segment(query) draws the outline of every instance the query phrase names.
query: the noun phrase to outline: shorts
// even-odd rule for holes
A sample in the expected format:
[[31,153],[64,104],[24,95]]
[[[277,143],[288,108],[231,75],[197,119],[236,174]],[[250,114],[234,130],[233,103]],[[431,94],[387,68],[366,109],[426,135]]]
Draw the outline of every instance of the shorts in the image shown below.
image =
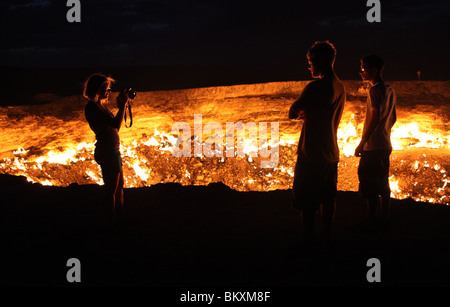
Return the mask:
[[359,183],[359,191],[363,198],[375,198],[381,195],[382,197],[386,196],[390,196],[389,177],[389,169],[390,163],[389,158],[392,150],[387,150],[363,151],[358,169]]
[[121,155],[119,149],[115,149],[108,151],[101,151],[96,149],[94,156],[95,160],[101,167],[104,182],[106,178],[110,178],[118,173],[122,172],[122,160]]
[[320,162],[305,162],[298,159],[295,168],[294,182],[291,197],[291,205],[293,209],[302,210],[306,208],[317,209],[320,204],[327,204],[331,202],[333,203],[337,193],[337,177],[338,163]]

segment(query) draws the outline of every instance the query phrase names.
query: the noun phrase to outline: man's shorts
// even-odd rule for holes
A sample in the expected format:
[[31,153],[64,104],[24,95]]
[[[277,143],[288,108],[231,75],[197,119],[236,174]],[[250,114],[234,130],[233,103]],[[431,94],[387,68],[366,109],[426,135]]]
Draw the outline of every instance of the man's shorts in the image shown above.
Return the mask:
[[373,151],[363,151],[358,168],[359,184],[359,191],[364,198],[372,198],[380,196],[390,196],[389,177],[389,157],[391,153],[391,150],[375,150]]
[[298,210],[302,210],[306,208],[317,209],[320,204],[327,204],[334,201],[337,193],[337,177],[338,163],[320,162],[305,162],[298,158],[295,168],[294,180],[292,192],[291,203],[292,208]]
[[114,149],[114,150],[102,152],[103,151],[96,150],[94,156],[95,160],[101,167],[102,172],[104,181],[114,176],[122,171],[122,160],[121,155],[119,149]]

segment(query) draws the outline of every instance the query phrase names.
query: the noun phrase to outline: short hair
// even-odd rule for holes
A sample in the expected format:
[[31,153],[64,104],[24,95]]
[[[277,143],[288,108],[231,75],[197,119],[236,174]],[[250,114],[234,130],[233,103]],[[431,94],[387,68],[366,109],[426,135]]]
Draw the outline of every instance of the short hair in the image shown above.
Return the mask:
[[381,71],[383,69],[384,65],[384,59],[381,57],[377,55],[373,54],[369,55],[367,55],[361,58],[361,62],[367,66],[369,68],[377,68]]
[[325,41],[316,41],[310,49],[309,49],[307,53],[307,57],[310,58],[312,54],[313,55],[315,56],[319,63],[322,63],[326,65],[333,65],[335,60],[336,54],[336,50],[333,44],[327,40]]
[[96,73],[97,74],[93,74],[88,77],[84,84],[83,96],[88,99],[95,100],[101,87],[105,82],[114,83],[115,81],[114,79],[108,76],[102,74]]

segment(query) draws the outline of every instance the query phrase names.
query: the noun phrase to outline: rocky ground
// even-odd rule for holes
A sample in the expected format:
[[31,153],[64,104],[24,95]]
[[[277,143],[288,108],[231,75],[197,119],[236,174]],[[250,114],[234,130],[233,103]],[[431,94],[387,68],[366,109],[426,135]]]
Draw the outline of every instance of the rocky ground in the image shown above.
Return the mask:
[[123,226],[111,232],[106,231],[100,205],[101,187],[96,185],[72,185],[68,187],[44,187],[38,184],[27,183],[23,177],[1,175],[2,209],[1,220],[2,246],[1,267],[2,285],[59,286],[70,285],[66,278],[68,258],[76,258],[81,261],[81,286],[124,286],[179,287],[190,289],[197,287],[287,287],[297,289],[314,286],[373,286],[366,277],[368,271],[367,260],[377,258],[381,265],[381,282],[376,286],[449,286],[450,226],[450,206],[420,203],[409,200],[392,200],[391,222],[388,228],[375,231],[360,226],[364,219],[365,208],[356,192],[338,192],[334,237],[330,246],[318,240],[311,248],[302,244],[301,220],[298,214],[289,207],[289,190],[266,192],[237,192],[221,184],[188,187],[177,184],[161,184],[151,187],[125,190],[125,198],[128,211],[128,220]]

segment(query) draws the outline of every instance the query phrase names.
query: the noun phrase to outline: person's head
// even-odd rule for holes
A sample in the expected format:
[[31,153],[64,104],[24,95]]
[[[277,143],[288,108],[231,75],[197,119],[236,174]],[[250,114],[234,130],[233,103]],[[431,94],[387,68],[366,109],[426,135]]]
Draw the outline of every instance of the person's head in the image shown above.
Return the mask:
[[88,99],[94,101],[100,101],[104,100],[108,98],[111,91],[111,85],[116,81],[112,78],[101,74],[93,74],[87,78],[86,83],[85,81],[84,87],[83,96]]
[[382,78],[381,77],[384,65],[384,61],[382,57],[375,55],[371,54],[373,55],[367,55],[362,58],[361,59],[361,67],[360,74],[363,80],[368,81],[373,81],[377,80]]
[[336,55],[336,50],[332,43],[328,41],[316,41],[313,45],[307,52],[307,56],[309,65],[309,69],[313,77],[317,78],[322,77],[326,73],[333,70],[333,67]]

